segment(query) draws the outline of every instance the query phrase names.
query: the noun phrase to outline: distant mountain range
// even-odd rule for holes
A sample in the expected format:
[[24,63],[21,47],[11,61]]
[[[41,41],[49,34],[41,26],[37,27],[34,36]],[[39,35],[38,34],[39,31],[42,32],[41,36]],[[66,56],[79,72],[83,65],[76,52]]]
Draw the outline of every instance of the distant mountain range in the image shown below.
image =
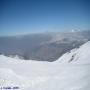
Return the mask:
[[49,61],[49,62],[57,60],[60,56],[74,48],[78,48],[79,46],[83,44],[89,40],[90,40],[90,31],[88,30],[84,31],[70,32],[59,32],[43,33],[33,34],[13,36],[0,37],[0,54],[3,54],[7,56],[15,57],[17,54],[19,58],[22,58],[26,60],[37,60],[41,61],[41,60],[45,61]]

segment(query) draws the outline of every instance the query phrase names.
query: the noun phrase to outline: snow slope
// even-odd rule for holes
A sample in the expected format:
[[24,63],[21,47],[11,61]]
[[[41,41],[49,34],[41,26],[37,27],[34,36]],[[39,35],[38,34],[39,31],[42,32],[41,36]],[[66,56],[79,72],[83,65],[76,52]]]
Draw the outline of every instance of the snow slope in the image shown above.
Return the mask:
[[81,46],[80,48],[71,50],[71,51],[66,53],[56,61],[54,62],[59,62],[63,63],[68,62],[81,64],[82,63],[86,64],[84,63],[89,64],[90,64],[90,41],[88,41],[88,42]]
[[[32,61],[28,60],[28,61],[21,60],[14,58],[7,57],[2,55],[0,55],[0,88],[11,86],[9,87],[13,87],[12,88],[16,86],[20,88],[16,89],[17,90],[90,90],[90,65],[89,60],[90,54],[89,50],[90,46],[90,42],[88,42],[82,46],[78,49],[72,50],[71,53],[64,54],[67,56],[65,56],[63,55],[60,59],[55,62],[46,62]],[[75,55],[71,61],[71,58],[74,53]],[[58,63],[61,62],[61,59],[63,63]],[[72,63],[67,63],[67,62],[71,62]],[[4,90],[6,89],[2,89],[0,90]],[[76,57],[77,59],[77,60],[75,59]],[[12,90],[14,89],[9,89]]]

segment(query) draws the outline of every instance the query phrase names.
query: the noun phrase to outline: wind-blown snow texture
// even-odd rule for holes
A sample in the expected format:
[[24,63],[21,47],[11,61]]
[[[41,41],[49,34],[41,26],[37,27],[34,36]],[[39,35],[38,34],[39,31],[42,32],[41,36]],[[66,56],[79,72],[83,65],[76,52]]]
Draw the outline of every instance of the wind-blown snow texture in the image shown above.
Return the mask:
[[90,42],[88,42],[82,46],[78,49],[75,49],[73,50],[69,53],[64,54],[63,56],[56,61],[54,62],[50,62],[32,61],[26,61],[12,58],[1,55],[0,56],[0,88],[2,87],[6,87],[10,86],[11,87],[16,87],[14,86],[20,87],[16,90],[90,90],[90,56]]

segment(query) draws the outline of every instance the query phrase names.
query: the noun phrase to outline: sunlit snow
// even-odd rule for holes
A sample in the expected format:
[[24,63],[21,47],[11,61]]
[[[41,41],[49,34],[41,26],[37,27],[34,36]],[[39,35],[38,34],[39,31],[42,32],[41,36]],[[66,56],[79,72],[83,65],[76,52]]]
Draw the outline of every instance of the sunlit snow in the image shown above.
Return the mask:
[[[14,86],[20,87],[16,90],[90,90],[90,50],[90,42],[88,42],[82,46],[78,49],[75,49],[65,54],[56,61],[54,62],[48,62],[38,61],[26,60],[28,61],[17,59],[19,58],[14,58],[3,56],[5,55],[0,55],[0,88],[11,86],[9,87],[16,87]],[[12,88],[11,90],[13,90]]]

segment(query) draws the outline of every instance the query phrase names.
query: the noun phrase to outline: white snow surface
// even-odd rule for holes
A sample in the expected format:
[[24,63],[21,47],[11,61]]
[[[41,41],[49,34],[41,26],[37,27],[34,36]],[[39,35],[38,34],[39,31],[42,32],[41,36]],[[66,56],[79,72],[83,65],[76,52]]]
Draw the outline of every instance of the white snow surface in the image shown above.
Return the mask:
[[90,41],[89,41],[83,45],[79,48],[71,50],[71,51],[66,53],[63,55],[56,61],[54,62],[59,62],[63,63],[68,62],[82,64],[80,63],[86,64],[90,64]]
[[[90,42],[88,42],[82,46],[78,49],[75,49],[73,50],[69,53],[64,54],[63,56],[56,61],[55,62],[51,62],[35,61],[30,60],[24,61],[26,60],[19,60],[18,58],[14,58],[3,56],[5,55],[0,55],[0,88],[11,86],[9,87],[14,87],[16,86],[20,88],[16,89],[9,89],[12,90],[90,90],[90,50]],[[0,89],[3,90],[7,90],[5,89]],[[72,57],[73,55],[73,59],[71,59]]]

